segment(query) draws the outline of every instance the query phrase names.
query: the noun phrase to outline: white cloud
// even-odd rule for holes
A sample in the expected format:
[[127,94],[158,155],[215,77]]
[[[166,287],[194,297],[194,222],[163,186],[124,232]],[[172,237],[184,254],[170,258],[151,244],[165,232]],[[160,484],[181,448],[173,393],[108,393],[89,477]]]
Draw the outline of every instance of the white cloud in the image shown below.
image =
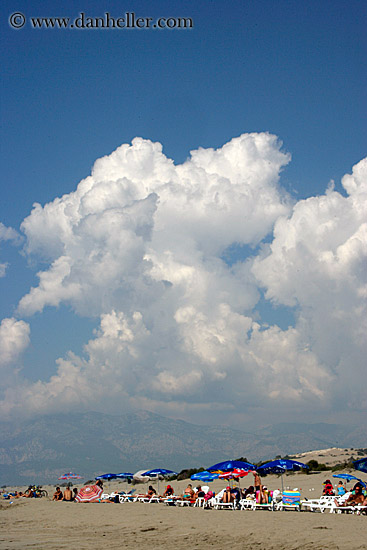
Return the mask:
[[316,355],[334,377],[334,386],[329,391],[336,401],[341,398],[353,401],[361,399],[362,395],[359,384],[365,385],[365,369],[367,321],[366,301],[367,289],[367,158],[354,167],[352,175],[345,176],[342,182],[349,196],[345,197],[330,189],[322,196],[300,201],[295,205],[291,217],[283,217],[276,222],[273,241],[264,255],[256,258],[253,265],[253,272],[266,291],[266,297],[276,303],[298,307],[299,317],[297,326]]
[[[0,221],[0,241],[7,241],[17,246],[22,242],[22,239],[18,232],[13,229],[14,228],[7,227],[2,223]],[[6,271],[9,265],[8,262],[2,262],[0,265],[0,279],[6,275]]]
[[1,372],[0,387],[5,389],[11,387],[19,385],[18,375],[21,369],[19,363],[20,357],[28,346],[30,341],[30,327],[26,322],[12,318],[4,318],[0,325],[0,366]]
[[[21,226],[26,236],[25,252],[34,260],[41,258],[49,266],[38,274],[39,284],[20,300],[18,312],[29,316],[47,307],[67,303],[80,315],[100,317],[100,328],[79,357],[70,352],[57,361],[57,372],[48,380],[16,387],[18,398],[10,387],[3,401],[3,413],[16,410],[20,394],[29,411],[47,412],[67,403],[69,408],[108,407],[113,411],[130,406],[183,415],[194,420],[198,410],[214,417],[225,410],[227,417],[252,409],[265,416],[274,411],[332,411],[334,402],[340,403],[340,384],[343,388],[345,407],[359,386],[354,377],[365,377],[361,360],[365,355],[364,346],[366,282],[363,264],[366,254],[366,161],[361,161],[343,181],[346,197],[329,188],[325,195],[293,203],[279,185],[279,172],[291,159],[274,136],[266,134],[244,134],[216,150],[199,148],[184,164],[176,166],[162,153],[162,145],[138,138],[95,163],[91,176],[82,181],[75,191],[42,207],[37,204]],[[267,300],[296,310],[296,324],[286,330],[265,324],[255,312],[262,288]],[[254,247],[253,257],[228,266],[221,258],[226,249],[234,245]],[[274,229],[274,239],[269,245],[262,242]]]

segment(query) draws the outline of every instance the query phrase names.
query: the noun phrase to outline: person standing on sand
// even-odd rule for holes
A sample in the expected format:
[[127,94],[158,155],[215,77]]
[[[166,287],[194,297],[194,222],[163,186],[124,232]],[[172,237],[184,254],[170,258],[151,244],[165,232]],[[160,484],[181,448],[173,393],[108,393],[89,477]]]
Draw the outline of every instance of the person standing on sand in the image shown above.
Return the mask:
[[261,479],[258,473],[255,471],[254,473],[253,471],[254,479],[254,483],[255,491],[260,491],[261,487]]

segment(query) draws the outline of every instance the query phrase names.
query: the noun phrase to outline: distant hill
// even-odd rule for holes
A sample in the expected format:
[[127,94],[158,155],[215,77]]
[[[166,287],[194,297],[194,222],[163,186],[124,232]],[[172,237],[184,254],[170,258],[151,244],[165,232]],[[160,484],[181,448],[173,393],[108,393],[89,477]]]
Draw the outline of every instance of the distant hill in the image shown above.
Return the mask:
[[251,461],[271,459],[276,456],[335,446],[344,447],[367,447],[367,429],[360,428],[352,430],[344,426],[328,424],[276,424],[253,433],[221,427],[195,425],[179,420],[174,420],[145,411],[116,416],[93,412],[87,413],[43,416],[28,421],[0,422],[0,484],[54,483],[61,474],[67,471],[74,470],[88,479],[105,472],[135,471],[145,468],[162,467],[179,471],[184,468],[195,467],[209,467],[212,463],[229,458],[247,457]]

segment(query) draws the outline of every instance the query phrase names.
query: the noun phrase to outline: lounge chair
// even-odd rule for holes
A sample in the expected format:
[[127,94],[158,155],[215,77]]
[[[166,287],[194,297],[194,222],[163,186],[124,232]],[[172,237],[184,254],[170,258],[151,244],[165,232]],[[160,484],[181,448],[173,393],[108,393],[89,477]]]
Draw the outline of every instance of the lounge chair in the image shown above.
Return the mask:
[[223,494],[224,496],[225,489],[221,491],[215,496],[211,499],[210,498],[211,503],[211,507],[218,510],[219,509],[230,509],[234,510],[235,508],[235,502],[230,503],[226,503],[222,502]]
[[333,496],[328,496],[324,495],[317,499],[305,499],[301,501],[301,510],[308,510],[312,512],[319,512],[323,513],[328,510],[334,505],[335,497]]
[[254,509],[254,504],[255,506],[256,502],[255,498],[243,498],[245,499],[241,499],[238,504],[239,504],[240,510],[253,509]]
[[284,510],[293,510],[300,511],[301,504],[300,500],[301,496],[299,491],[295,491],[287,490],[288,491],[283,491],[282,498],[281,502],[279,502],[274,505],[274,509],[283,511]]

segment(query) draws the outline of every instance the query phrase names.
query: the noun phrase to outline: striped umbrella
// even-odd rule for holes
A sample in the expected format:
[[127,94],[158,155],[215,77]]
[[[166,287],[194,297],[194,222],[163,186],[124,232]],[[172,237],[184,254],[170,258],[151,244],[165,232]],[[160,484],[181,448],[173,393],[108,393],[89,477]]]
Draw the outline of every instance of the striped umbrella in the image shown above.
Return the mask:
[[82,476],[79,475],[75,473],[69,472],[62,475],[62,476],[57,479],[60,480],[71,480],[82,479]]
[[92,502],[98,500],[101,496],[103,492],[103,488],[97,485],[92,485],[94,486],[86,486],[81,489],[80,490],[75,498],[75,501],[80,502]]

